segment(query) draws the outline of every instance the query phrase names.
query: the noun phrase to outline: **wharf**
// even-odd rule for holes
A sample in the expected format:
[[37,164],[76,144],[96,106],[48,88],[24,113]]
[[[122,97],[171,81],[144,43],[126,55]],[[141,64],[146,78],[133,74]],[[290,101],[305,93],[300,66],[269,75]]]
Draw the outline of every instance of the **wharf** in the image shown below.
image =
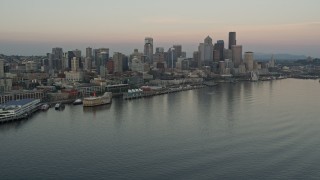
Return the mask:
[[165,88],[160,90],[154,91],[140,91],[129,93],[124,93],[123,95],[123,99],[126,100],[138,99],[142,98],[155,96],[160,95],[161,95],[178,92],[183,91],[191,90],[193,89],[197,89],[205,87],[204,85],[196,85],[192,86],[178,87],[169,88]]
[[38,106],[26,113],[21,115],[12,117],[4,118],[0,120],[0,124],[5,123],[16,121],[29,118],[30,117],[36,112],[39,111],[41,104],[38,104]]

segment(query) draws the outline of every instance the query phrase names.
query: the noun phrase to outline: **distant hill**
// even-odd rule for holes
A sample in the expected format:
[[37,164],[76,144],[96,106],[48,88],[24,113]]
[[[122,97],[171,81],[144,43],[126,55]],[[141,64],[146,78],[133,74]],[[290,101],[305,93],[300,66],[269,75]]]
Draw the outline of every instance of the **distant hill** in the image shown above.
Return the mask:
[[[275,60],[290,60],[295,61],[293,60],[307,59],[307,56],[303,55],[299,55],[285,54],[273,54]],[[255,60],[270,60],[272,56],[272,54],[260,53],[254,53],[254,56]]]

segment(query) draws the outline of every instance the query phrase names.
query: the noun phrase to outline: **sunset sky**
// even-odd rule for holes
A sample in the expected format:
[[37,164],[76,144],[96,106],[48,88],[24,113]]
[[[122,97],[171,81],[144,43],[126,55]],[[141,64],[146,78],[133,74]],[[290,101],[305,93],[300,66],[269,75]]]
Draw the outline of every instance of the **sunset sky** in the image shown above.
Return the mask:
[[65,50],[83,49],[88,46],[94,47],[108,47],[112,52],[117,51],[129,54],[135,47],[142,51],[144,38],[149,36],[154,38],[154,46],[168,48],[174,44],[181,44],[184,50],[189,55],[196,50],[199,44],[208,35],[212,37],[214,42],[221,39],[225,41],[225,46],[228,46],[228,31],[237,31],[237,44],[243,45],[245,51],[250,51],[266,53],[286,53],[320,57],[320,0],[270,0],[266,1],[250,0],[230,0],[226,1],[218,0],[199,0],[195,1],[181,0],[87,0],[1,0],[0,7],[0,54],[41,55],[51,51],[51,47],[61,47]]

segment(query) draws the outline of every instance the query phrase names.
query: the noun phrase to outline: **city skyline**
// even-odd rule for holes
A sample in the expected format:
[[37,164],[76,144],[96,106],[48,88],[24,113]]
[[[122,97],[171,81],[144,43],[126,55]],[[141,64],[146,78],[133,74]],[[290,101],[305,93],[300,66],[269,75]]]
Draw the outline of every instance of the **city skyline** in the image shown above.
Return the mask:
[[143,39],[151,36],[154,40],[153,48],[160,47],[170,48],[173,44],[181,44],[189,57],[208,34],[214,41],[223,40],[228,48],[228,32],[237,32],[237,44],[243,44],[243,52],[249,51],[265,53],[285,53],[320,57],[319,46],[320,48],[320,16],[317,12],[320,2],[312,0],[306,2],[285,0],[280,2],[272,0],[267,2],[257,2],[252,0],[223,2],[203,0],[196,2],[190,2],[183,4],[183,1],[173,1],[149,2],[145,0],[133,1],[120,1],[116,2],[108,1],[65,1],[58,0],[53,2],[36,0],[30,1],[4,0],[0,9],[0,22],[3,26],[0,31],[0,53],[6,54],[31,55],[43,55],[53,47],[61,47],[65,49],[79,49],[84,50],[87,46],[94,47],[107,47],[112,52],[122,52],[129,55],[136,48],[143,52]]

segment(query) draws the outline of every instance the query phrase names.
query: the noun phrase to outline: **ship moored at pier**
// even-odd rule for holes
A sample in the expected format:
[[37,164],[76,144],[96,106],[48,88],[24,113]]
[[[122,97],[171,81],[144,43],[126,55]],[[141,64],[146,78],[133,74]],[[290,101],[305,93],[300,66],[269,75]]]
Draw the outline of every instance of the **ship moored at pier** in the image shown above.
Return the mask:
[[86,107],[90,107],[102,105],[106,104],[110,104],[112,101],[112,93],[110,92],[106,92],[101,96],[95,96],[95,95],[90,97],[84,98],[83,101],[83,106]]
[[26,118],[32,114],[34,112],[38,110],[41,105],[40,103],[40,99],[21,99],[23,100],[18,100],[10,101],[0,106],[0,122],[4,122],[17,120],[21,119]]

